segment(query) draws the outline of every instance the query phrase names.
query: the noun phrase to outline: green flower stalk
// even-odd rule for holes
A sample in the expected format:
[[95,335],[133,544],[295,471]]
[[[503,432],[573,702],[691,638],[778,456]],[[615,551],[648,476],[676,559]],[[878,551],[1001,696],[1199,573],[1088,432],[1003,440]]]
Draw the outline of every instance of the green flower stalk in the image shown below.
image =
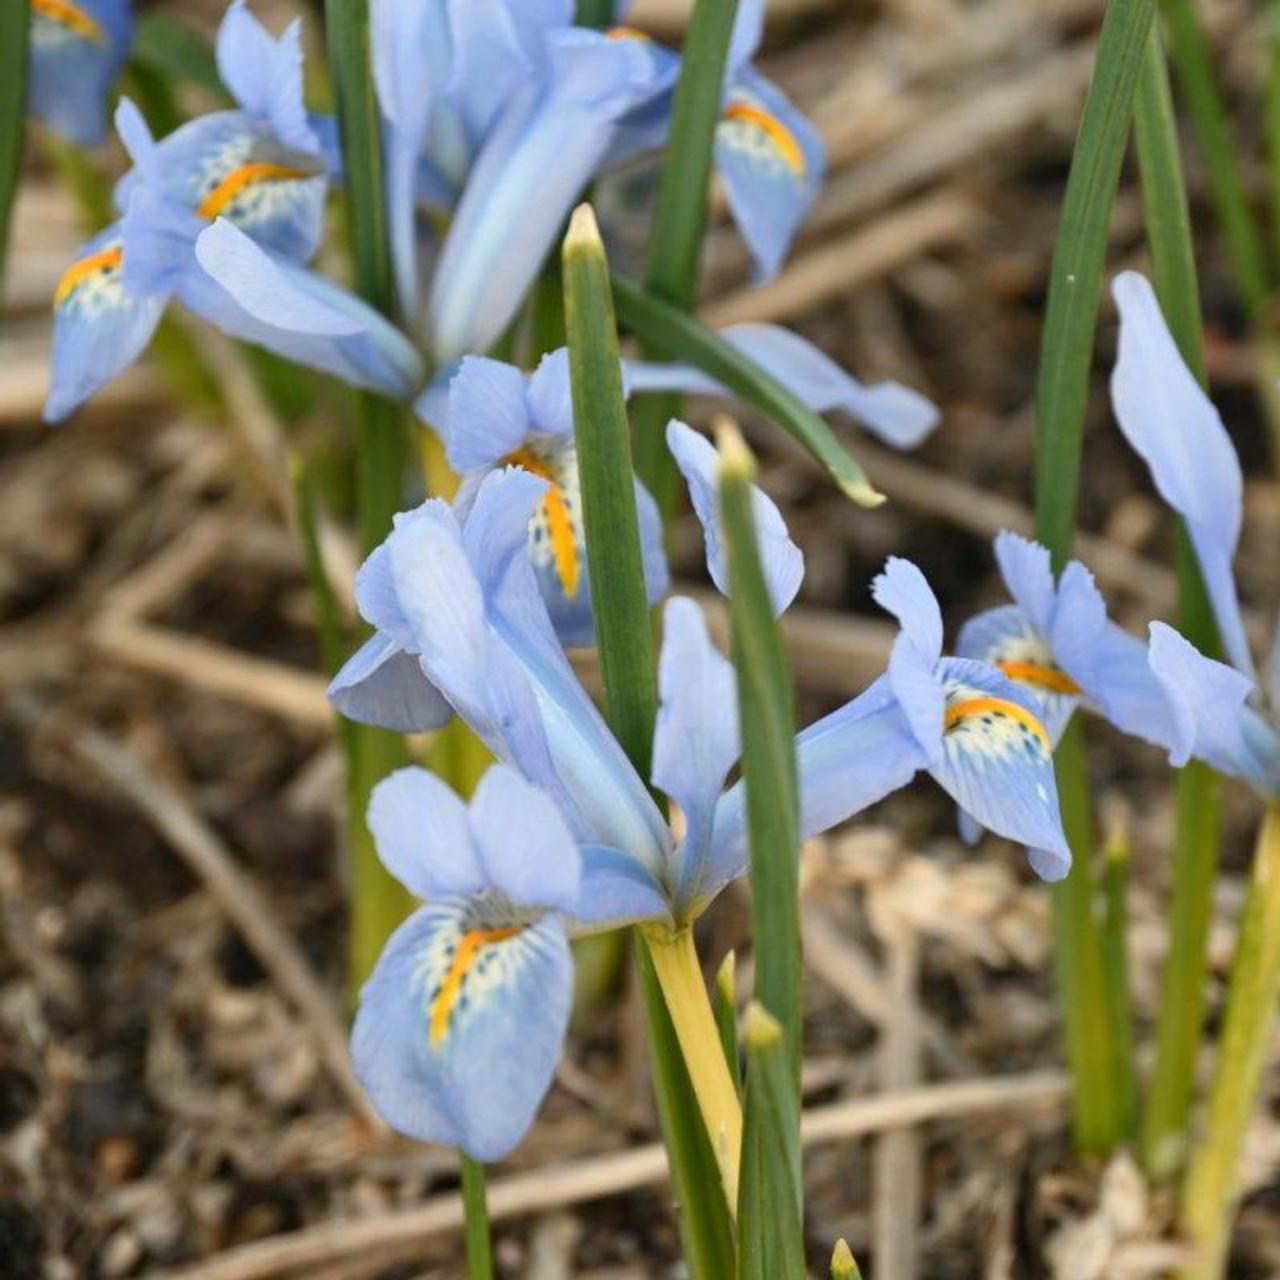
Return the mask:
[[1240,1159],[1247,1127],[1257,1108],[1259,1089],[1272,1038],[1280,992],[1280,802],[1269,806],[1256,846],[1252,875],[1240,923],[1224,1025],[1218,1052],[1218,1064],[1204,1124],[1203,1136],[1191,1159],[1183,1192],[1182,1226],[1196,1255],[1180,1272],[1180,1280],[1218,1280],[1226,1274],[1230,1229],[1239,1190]]

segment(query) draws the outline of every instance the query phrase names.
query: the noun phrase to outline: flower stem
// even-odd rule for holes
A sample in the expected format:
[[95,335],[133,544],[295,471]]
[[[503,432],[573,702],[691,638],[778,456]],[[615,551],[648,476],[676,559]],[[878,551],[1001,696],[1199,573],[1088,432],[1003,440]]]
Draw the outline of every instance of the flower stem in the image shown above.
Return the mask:
[[1116,1059],[1102,937],[1096,906],[1097,892],[1094,839],[1085,751],[1081,726],[1078,719],[1069,726],[1056,751],[1056,766],[1063,821],[1074,859],[1069,876],[1053,888],[1056,957],[1069,1064],[1073,1082],[1074,1125],[1077,1148],[1086,1155],[1108,1156],[1121,1138],[1123,1122],[1120,1093],[1116,1088]]
[[[369,45],[368,0],[325,0],[326,33],[335,84],[349,214],[350,246],[357,293],[386,316],[394,316],[395,299],[383,194],[381,124],[375,96]],[[407,912],[408,897],[379,861],[365,819],[371,789],[391,769],[405,760],[403,740],[381,729],[360,725],[350,739],[347,759],[352,901],[349,978],[354,993],[369,973],[387,937]],[[357,498],[361,547],[367,554],[383,540],[399,507],[407,449],[406,421],[400,407],[366,391],[357,393]]]
[[1133,1011],[1128,950],[1129,918],[1128,898],[1131,869],[1131,851],[1127,831],[1121,826],[1110,834],[1107,842],[1103,886],[1105,909],[1103,928],[1104,971],[1108,996],[1108,1011],[1117,1072],[1115,1087],[1120,1099],[1121,1137],[1126,1143],[1134,1141],[1137,1125],[1138,1089],[1135,1065]]
[[1225,1274],[1231,1220],[1237,1196],[1240,1154],[1247,1126],[1255,1110],[1280,992],[1280,802],[1271,803],[1258,838],[1251,880],[1242,914],[1215,1077],[1201,1141],[1193,1153],[1183,1191],[1182,1226],[1197,1254],[1180,1273],[1181,1280],[1216,1280]]
[[726,1200],[732,1212],[737,1204],[742,1131],[742,1113],[737,1091],[727,1064],[689,926],[673,932],[645,931],[645,941],[673,1023],[693,1088],[721,1171]]
[[484,1167],[464,1153],[460,1153],[461,1178],[464,1207],[466,1249],[469,1280],[493,1280],[494,1275],[490,1226],[486,1198],[486,1178]]

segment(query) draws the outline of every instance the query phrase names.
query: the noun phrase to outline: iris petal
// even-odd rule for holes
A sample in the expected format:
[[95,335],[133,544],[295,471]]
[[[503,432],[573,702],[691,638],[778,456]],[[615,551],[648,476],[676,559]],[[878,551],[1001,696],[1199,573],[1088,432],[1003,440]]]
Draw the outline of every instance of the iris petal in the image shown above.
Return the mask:
[[813,124],[774,86],[750,69],[744,69],[730,90],[722,119],[715,132],[714,159],[735,221],[756,260],[758,276],[766,278],[777,273],[798,228],[820,190],[826,167],[825,149]]
[[44,420],[55,423],[66,418],[90,396],[134,362],[147,347],[168,302],[165,294],[140,292],[127,285],[123,269],[123,241],[118,223],[89,240],[63,275],[56,291],[50,390],[44,410]]
[[127,60],[132,30],[131,5],[125,0],[36,0],[32,4],[28,90],[28,112],[74,145],[92,147],[105,141],[109,91]]
[[562,1046],[571,1005],[572,963],[563,925],[555,915],[525,925],[485,906],[483,899],[448,899],[422,908],[394,934],[363,992],[351,1042],[356,1071],[379,1113],[397,1130],[412,1138],[458,1146],[479,1161],[504,1158],[525,1135],[551,1083]]

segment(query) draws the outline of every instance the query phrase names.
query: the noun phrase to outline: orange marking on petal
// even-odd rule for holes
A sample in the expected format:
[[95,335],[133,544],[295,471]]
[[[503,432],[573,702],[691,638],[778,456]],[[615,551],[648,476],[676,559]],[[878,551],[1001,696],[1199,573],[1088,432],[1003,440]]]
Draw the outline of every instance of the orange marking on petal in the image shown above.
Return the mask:
[[944,719],[944,732],[949,732],[968,721],[986,715],[1004,716],[1029,729],[1036,737],[1046,752],[1052,754],[1052,746],[1046,731],[1038,718],[1017,703],[1003,699],[991,697],[979,697],[956,702],[947,708]]
[[297,180],[312,176],[296,168],[269,162],[250,162],[232,169],[201,202],[198,208],[199,215],[206,220],[212,220],[218,216],[246,189],[261,182]]
[[121,247],[117,246],[88,255],[72,264],[61,276],[55,290],[53,304],[55,310],[62,306],[75,291],[96,273],[119,269],[123,256]]
[[482,951],[487,947],[514,937],[522,931],[520,927],[507,927],[498,929],[470,931],[459,939],[450,968],[432,1005],[430,1017],[430,1038],[432,1046],[438,1046],[446,1036],[452,1016],[466,978]]
[[107,44],[106,32],[97,21],[80,7],[69,0],[31,0],[32,11],[48,20],[63,26],[80,38],[99,44]]
[[575,599],[579,588],[581,568],[573,525],[565,502],[563,490],[549,467],[528,449],[520,449],[504,459],[508,464],[519,466],[536,476],[549,482],[550,487],[543,499],[548,529],[558,577],[567,599]]
[[647,43],[652,42],[652,37],[647,33],[637,28],[622,25],[611,28],[606,33],[607,39],[614,40],[632,39]]
[[997,662],[998,668],[1011,680],[1055,693],[1073,696],[1081,694],[1083,690],[1066,673],[1057,668],[1030,662],[1008,660]]
[[776,117],[762,108],[746,103],[733,103],[726,109],[724,118],[728,121],[737,121],[753,126],[765,134],[779,151],[788,167],[799,176],[803,177],[807,168],[804,152],[794,134]]

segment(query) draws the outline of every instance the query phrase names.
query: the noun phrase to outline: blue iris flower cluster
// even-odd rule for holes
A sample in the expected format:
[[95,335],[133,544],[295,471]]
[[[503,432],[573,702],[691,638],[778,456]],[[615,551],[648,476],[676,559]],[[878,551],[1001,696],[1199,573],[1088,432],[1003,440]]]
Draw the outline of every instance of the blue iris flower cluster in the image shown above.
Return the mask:
[[[384,130],[388,218],[400,323],[393,323],[314,269],[330,185],[343,180],[333,124],[305,111],[298,24],[275,39],[235,0],[217,33],[217,67],[237,106],[195,119],[159,141],[126,99],[114,119],[133,166],[116,187],[117,221],[83,247],[56,287],[52,385],[45,416],[60,421],[143,352],[171,299],[229,334],[410,405],[440,435],[461,491],[403,513],[357,575],[356,604],[374,633],[334,678],[329,696],[348,718],[407,733],[433,730],[460,716],[498,759],[468,804],[426,769],[402,769],[375,788],[368,818],[385,866],[425,904],[393,935],[364,992],[352,1039],[357,1070],[381,1114],[401,1133],[456,1145],[482,1161],[505,1156],[530,1126],[557,1066],[571,1006],[573,936],[634,923],[657,931],[686,929],[748,865],[743,784],[726,785],[741,752],[733,673],[691,599],[666,597],[652,765],[646,778],[634,768],[570,666],[565,647],[591,643],[593,631],[566,352],[552,352],[532,374],[484,355],[513,320],[585,185],[666,139],[680,58],[626,26],[602,33],[574,25],[571,0],[371,0],[372,59]],[[827,831],[927,772],[956,801],[967,836],[986,828],[1026,846],[1034,870],[1053,881],[1071,866],[1054,787],[1053,746],[1080,705],[1185,760],[1194,756],[1280,795],[1280,735],[1265,706],[1280,702],[1277,658],[1265,688],[1252,663],[1229,569],[1240,530],[1241,469],[1216,413],[1180,360],[1146,281],[1126,274],[1114,286],[1123,326],[1113,388],[1118,421],[1191,531],[1232,665],[1211,661],[1158,622],[1147,646],[1112,623],[1089,571],[1075,561],[1055,577],[1045,548],[1006,532],[994,549],[1013,602],[972,619],[947,657],[938,600],[914,564],[891,557],[872,592],[900,626],[886,671],[860,695],[796,736],[803,835]],[[762,0],[742,0],[732,40],[714,154],[732,214],[763,276],[776,272],[824,177],[824,153],[815,128],[750,62],[761,36]],[[101,139],[108,90],[128,47],[128,6],[102,0],[37,0],[31,111],[86,144]],[[914,447],[934,429],[938,413],[923,396],[896,384],[862,385],[800,337],[771,325],[738,325],[722,335],[817,411],[844,410],[895,447]],[[728,577],[717,519],[718,453],[699,432],[672,420],[666,434],[704,533],[709,576],[723,590]],[[757,488],[752,505],[769,593],[781,614],[800,590],[805,565],[776,505]],[[730,393],[682,364],[625,363],[624,389]],[[656,505],[636,482],[649,602],[659,605],[670,586]],[[655,790],[671,801],[672,823],[652,797]]]

